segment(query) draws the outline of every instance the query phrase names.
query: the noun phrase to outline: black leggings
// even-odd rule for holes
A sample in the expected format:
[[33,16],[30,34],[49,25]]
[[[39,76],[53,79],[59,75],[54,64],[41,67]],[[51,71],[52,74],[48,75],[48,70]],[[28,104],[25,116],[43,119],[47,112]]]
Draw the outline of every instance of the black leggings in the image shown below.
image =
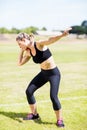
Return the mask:
[[49,70],[41,70],[41,72],[32,80],[28,86],[28,88],[26,90],[27,99],[29,104],[35,104],[36,101],[33,94],[34,94],[34,92],[42,86],[49,81],[50,83],[50,97],[53,105],[53,109],[56,110],[57,110],[61,109],[61,105],[59,100],[57,96],[58,94],[60,79],[60,73],[57,67],[56,68]]

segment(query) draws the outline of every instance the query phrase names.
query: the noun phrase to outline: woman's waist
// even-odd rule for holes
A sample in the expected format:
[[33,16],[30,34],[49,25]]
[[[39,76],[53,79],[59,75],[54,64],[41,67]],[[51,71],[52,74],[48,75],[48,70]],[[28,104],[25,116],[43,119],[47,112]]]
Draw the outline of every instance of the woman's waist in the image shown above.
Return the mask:
[[41,69],[46,70],[54,69],[56,66],[55,62],[54,61],[52,56],[45,61],[40,64],[41,68]]

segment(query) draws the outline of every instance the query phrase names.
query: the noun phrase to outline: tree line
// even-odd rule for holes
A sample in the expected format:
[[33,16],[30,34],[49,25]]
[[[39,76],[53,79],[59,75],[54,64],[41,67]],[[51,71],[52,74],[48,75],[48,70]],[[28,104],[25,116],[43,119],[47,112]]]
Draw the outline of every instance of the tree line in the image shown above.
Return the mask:
[[84,34],[86,34],[87,36],[87,21],[85,20],[80,24],[82,25],[77,25],[71,26],[72,28],[72,30],[70,30],[70,33],[79,35]]
[[[25,32],[29,34],[31,33],[36,34],[38,32],[36,31],[40,29],[39,28],[32,26],[28,27],[22,29],[18,29],[14,27],[10,29],[4,28],[6,27],[1,27],[0,30],[0,34],[17,34],[21,32]],[[44,26],[41,30],[45,30],[46,31],[47,30]]]
[[[36,34],[37,34],[37,30],[42,30],[46,31],[47,29],[44,27],[41,29],[38,28],[33,26],[29,26],[31,27],[27,27],[22,29],[18,29],[14,27],[12,29],[8,29],[4,27],[1,27],[0,30],[0,34],[8,33],[9,34],[17,34],[21,32],[25,32],[29,34],[31,33]],[[80,24],[82,25],[74,25],[70,27],[72,27],[72,31],[71,29],[70,33],[79,35],[84,34],[86,34],[87,36],[87,20],[85,20]]]

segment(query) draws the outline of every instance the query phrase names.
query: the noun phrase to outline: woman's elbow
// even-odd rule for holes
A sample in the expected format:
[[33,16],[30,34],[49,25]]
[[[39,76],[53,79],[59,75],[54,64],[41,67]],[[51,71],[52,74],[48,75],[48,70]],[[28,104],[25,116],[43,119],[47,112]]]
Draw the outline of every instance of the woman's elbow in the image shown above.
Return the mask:
[[17,63],[18,66],[22,66],[22,63],[20,62]]

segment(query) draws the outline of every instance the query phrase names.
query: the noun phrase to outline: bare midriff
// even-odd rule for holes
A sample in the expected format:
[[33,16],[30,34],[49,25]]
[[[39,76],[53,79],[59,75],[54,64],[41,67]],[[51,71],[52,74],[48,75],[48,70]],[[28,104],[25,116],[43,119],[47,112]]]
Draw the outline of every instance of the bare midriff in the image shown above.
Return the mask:
[[54,61],[52,56],[40,64],[41,68],[41,69],[45,70],[49,70],[55,68],[56,66],[55,62]]

